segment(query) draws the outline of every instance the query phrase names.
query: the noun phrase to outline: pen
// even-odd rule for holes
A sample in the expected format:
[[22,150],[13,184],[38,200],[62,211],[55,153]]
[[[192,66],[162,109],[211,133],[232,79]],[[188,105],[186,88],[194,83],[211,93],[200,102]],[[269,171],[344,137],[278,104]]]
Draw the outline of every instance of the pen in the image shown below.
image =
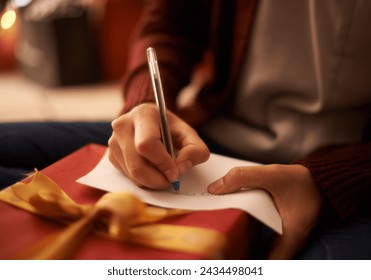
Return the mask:
[[[167,151],[172,157],[175,161],[175,155],[172,142],[171,136],[168,125],[166,110],[166,106],[164,97],[159,69],[157,61],[157,57],[155,51],[151,46],[147,50],[147,56],[151,79],[155,96],[156,103],[158,107],[160,115],[160,128],[161,132],[162,140]],[[177,191],[180,189],[180,182],[178,178],[177,180],[171,183],[174,189]]]

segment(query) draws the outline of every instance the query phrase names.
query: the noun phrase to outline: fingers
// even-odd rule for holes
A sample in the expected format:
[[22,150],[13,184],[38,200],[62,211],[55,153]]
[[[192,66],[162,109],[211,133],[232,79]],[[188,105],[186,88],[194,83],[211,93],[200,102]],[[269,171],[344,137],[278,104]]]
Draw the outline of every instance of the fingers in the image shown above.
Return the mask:
[[269,179],[272,175],[267,168],[263,168],[260,166],[251,166],[249,167],[236,167],[232,169],[224,176],[218,180],[212,183],[208,187],[208,191],[213,194],[223,194],[235,192],[240,190],[243,188],[263,188],[269,191],[270,180]]
[[113,139],[115,137],[111,137],[109,141],[109,145],[110,147],[108,155],[110,161],[115,167],[117,169],[121,171],[134,182],[137,186],[142,186],[137,180],[128,174],[126,164],[121,152],[120,148],[119,148],[117,143],[118,142]]
[[[137,111],[133,111],[133,119],[135,128],[134,145],[131,149],[135,151],[139,156],[144,158],[154,166],[167,178],[168,182],[174,182],[179,176],[177,167],[171,156],[166,150],[161,138],[161,132],[158,125],[160,121],[158,110],[153,108],[149,108],[145,110]],[[149,125],[152,123],[156,125]]]
[[175,142],[180,149],[179,149],[176,160],[176,164],[178,168],[180,174],[184,174],[186,172],[194,166],[207,161],[210,155],[210,152],[208,148],[198,135],[197,132],[190,127],[184,127],[183,129],[181,125],[174,132]]
[[118,120],[113,122],[112,126],[113,128],[113,133],[109,142],[110,158],[111,162],[117,167],[121,169],[128,177],[138,185],[148,187],[155,189],[162,189],[168,187],[170,183],[164,175],[158,170],[154,164],[150,162],[137,151],[135,140],[135,131],[134,124],[129,116],[123,116]]
[[160,124],[159,114],[157,108],[154,104],[141,104],[130,112],[120,117],[112,123],[113,133],[109,143],[110,159],[116,168],[120,169],[130,178],[139,185],[157,189],[162,189],[166,188],[177,179],[179,175],[183,173],[195,165],[207,160],[210,153],[206,146],[193,129],[179,118],[170,112],[168,112],[168,119],[174,146],[178,151],[176,162],[166,150],[161,138]]

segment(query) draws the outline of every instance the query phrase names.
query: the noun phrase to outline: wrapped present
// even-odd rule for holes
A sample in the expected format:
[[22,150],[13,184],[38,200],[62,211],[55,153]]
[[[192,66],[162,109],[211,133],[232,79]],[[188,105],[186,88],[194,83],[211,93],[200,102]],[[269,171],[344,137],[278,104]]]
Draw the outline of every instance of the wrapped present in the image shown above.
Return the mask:
[[43,170],[34,174],[24,181],[9,187],[0,193],[0,210],[2,214],[0,218],[0,259],[7,259],[142,259],[207,259],[211,258],[238,259],[249,258],[257,227],[255,220],[242,211],[233,209],[206,211],[183,211],[153,207],[145,204],[129,193],[106,193],[80,184],[75,181],[94,167],[105,152],[106,147],[92,144],[81,149]]

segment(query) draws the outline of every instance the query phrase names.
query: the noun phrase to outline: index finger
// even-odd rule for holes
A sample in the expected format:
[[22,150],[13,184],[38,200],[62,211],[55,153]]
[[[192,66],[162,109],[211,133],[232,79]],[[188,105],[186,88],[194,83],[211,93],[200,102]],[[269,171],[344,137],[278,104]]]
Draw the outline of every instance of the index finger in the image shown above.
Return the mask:
[[199,136],[197,132],[191,127],[182,127],[182,126],[175,131],[175,142],[179,148],[179,149],[176,161],[180,174],[184,173],[194,166],[201,163],[207,161],[210,155],[210,151],[204,142]]

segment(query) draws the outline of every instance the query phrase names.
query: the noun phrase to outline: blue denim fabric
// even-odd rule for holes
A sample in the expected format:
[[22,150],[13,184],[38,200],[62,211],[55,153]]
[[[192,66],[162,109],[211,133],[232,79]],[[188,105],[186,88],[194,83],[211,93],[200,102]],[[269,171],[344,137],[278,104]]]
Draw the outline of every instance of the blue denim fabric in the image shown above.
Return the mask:
[[35,168],[42,169],[74,151],[86,144],[90,143],[94,143],[106,145],[111,134],[112,130],[110,122],[20,122],[18,123],[0,123],[0,189],[10,185],[24,177],[26,173],[31,171]]
[[305,248],[297,258],[304,260],[371,260],[371,220],[370,213],[364,213],[364,214],[351,218],[347,223],[335,226],[322,226],[312,237]]

